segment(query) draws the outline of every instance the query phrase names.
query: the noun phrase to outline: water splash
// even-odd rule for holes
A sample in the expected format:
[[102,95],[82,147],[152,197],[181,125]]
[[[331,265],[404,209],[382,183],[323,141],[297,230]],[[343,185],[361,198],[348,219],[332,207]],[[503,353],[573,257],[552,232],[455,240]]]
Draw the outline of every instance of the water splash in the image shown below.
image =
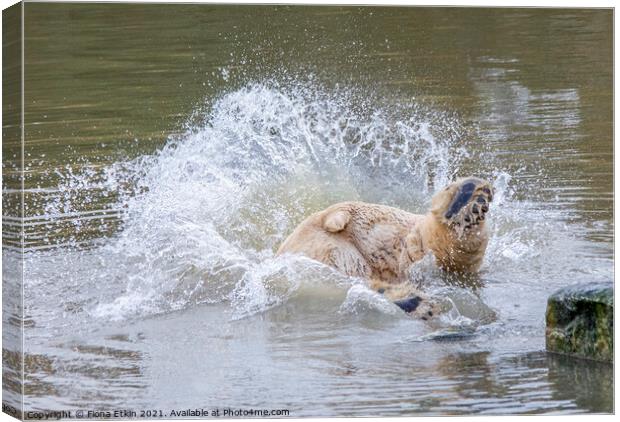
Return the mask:
[[[329,91],[313,85],[296,84],[284,86],[272,81],[250,84],[220,96],[199,121],[154,154],[115,164],[96,171],[74,172],[69,168],[60,174],[59,195],[46,205],[44,218],[49,224],[68,215],[79,214],[98,197],[107,197],[106,208],[118,212],[120,228],[86,253],[100,265],[84,266],[84,254],[79,254],[64,268],[81,268],[66,276],[68,285],[78,285],[86,280],[94,285],[110,284],[109,288],[87,301],[86,310],[93,317],[115,319],[169,312],[203,303],[230,302],[236,319],[267,310],[303,294],[305,287],[334,286],[342,293],[342,313],[377,308],[388,315],[396,308],[357,283],[306,259],[287,260],[274,257],[274,250],[304,217],[333,203],[351,199],[385,203],[415,212],[426,212],[432,193],[456,177],[465,158],[473,160],[461,139],[459,122],[443,113],[412,104],[382,109],[343,89]],[[512,200],[511,175],[485,167],[480,175],[492,178],[496,187],[494,214],[489,226],[493,234],[485,267],[509,261],[515,266],[538,251],[540,240],[524,227],[523,221],[539,226],[541,232],[554,230],[548,219],[539,219],[529,211],[533,205]],[[413,281],[431,286],[441,278],[430,260],[414,271]],[[81,219],[72,219],[78,231]]]
[[[291,263],[273,259],[273,252],[288,233],[309,213],[338,201],[360,199],[422,210],[430,193],[453,178],[464,150],[452,140],[457,130],[449,119],[442,124],[430,123],[435,116],[417,106],[410,106],[396,112],[368,106],[346,90],[326,92],[319,87],[299,84],[285,87],[271,81],[251,84],[216,99],[200,124],[189,128],[183,136],[171,140],[156,154],[108,166],[100,171],[88,170],[78,174],[70,168],[60,174],[59,193],[45,207],[45,218],[51,225],[56,218],[81,212],[96,194],[114,199],[106,205],[120,214],[121,228],[96,251],[105,264],[89,273],[92,280],[124,279],[123,293],[90,309],[91,314],[99,317],[122,318],[128,315],[168,311],[200,303],[231,301],[238,317],[267,309],[283,301],[298,288],[301,281],[292,275]],[[80,230],[80,218],[75,220],[75,229]]]

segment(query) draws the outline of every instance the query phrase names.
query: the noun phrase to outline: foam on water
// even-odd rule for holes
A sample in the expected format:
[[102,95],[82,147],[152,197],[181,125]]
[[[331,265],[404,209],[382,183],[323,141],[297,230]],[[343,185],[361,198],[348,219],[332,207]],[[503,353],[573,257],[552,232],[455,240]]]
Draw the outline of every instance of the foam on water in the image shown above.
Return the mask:
[[[121,230],[87,252],[99,265],[84,266],[81,252],[65,268],[83,267],[66,275],[76,285],[83,283],[114,285],[88,305],[86,311],[95,318],[118,319],[168,312],[202,303],[231,302],[235,319],[261,312],[307,293],[307,285],[319,290],[329,285],[342,293],[341,312],[352,313],[371,308],[390,315],[398,309],[357,280],[347,278],[326,267],[303,258],[273,257],[279,244],[305,216],[338,201],[357,200],[386,203],[416,212],[426,211],[432,193],[446,184],[460,172],[460,163],[470,156],[460,137],[462,129],[453,117],[412,104],[383,109],[370,105],[344,89],[329,91],[313,85],[296,84],[285,86],[272,81],[252,84],[222,95],[210,105],[210,111],[199,117],[203,123],[190,127],[183,136],[171,140],[155,154],[115,164],[95,172],[63,172],[58,195],[46,205],[46,220],[81,212],[86,202],[76,191],[97,192],[113,199],[109,207],[120,212]],[[493,234],[484,268],[520,262],[540,253],[541,235],[557,230],[549,218],[532,218],[532,204],[513,200],[510,175],[497,169],[479,166],[477,175],[492,179],[497,190],[490,227]],[[412,275],[416,282],[429,286],[442,277],[427,259]],[[462,324],[462,311],[447,318]]]

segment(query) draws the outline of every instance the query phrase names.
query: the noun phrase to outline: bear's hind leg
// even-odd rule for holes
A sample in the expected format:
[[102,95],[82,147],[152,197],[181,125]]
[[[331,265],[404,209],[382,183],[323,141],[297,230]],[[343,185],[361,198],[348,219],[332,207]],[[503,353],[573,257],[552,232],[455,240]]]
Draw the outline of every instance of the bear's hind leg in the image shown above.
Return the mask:
[[372,272],[372,269],[366,260],[353,244],[345,241],[341,241],[331,245],[332,246],[322,262],[335,268],[347,275],[355,277],[368,278]]

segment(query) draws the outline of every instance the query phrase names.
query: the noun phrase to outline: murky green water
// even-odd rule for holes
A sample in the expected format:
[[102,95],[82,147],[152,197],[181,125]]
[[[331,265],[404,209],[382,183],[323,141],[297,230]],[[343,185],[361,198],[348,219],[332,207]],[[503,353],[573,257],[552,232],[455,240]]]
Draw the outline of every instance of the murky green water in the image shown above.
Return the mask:
[[[612,14],[611,10],[473,9],[70,4],[28,3],[25,8],[25,331],[26,409],[113,409],[256,408],[289,409],[292,416],[613,412],[612,366],[545,355],[544,351],[544,314],[547,295],[570,283],[609,280],[613,278],[612,101]],[[418,273],[430,293],[452,297],[455,311],[433,325],[409,319],[354,282],[304,262],[282,262],[273,258],[274,249],[304,216],[339,200],[361,199],[423,213],[432,194],[454,176],[473,174],[493,180],[499,192],[491,213],[491,240],[483,268],[477,280],[449,278],[424,261]],[[3,249],[5,263],[17,258],[10,238]],[[4,280],[20,277],[5,267]],[[5,312],[5,323],[13,324],[15,315]],[[496,319],[481,318],[489,308]]]

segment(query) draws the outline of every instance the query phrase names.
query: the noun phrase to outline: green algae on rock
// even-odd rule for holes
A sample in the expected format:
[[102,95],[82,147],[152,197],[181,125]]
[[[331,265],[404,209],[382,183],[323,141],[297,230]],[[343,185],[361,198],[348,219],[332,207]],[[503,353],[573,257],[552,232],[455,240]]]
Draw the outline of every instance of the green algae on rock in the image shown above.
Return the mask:
[[603,361],[613,361],[613,282],[599,282],[571,286],[561,289],[549,297],[547,305],[546,318],[546,345],[547,351]]

